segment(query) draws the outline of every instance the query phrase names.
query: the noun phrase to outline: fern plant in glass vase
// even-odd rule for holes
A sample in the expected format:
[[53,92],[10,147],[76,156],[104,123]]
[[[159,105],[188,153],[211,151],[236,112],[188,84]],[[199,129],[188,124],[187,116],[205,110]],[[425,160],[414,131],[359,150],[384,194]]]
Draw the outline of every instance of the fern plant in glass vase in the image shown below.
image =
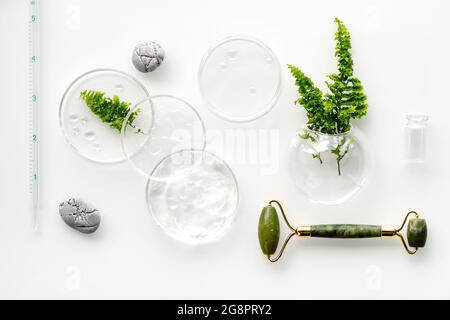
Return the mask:
[[288,65],[298,89],[299,97],[295,102],[306,110],[307,122],[305,126],[298,131],[291,145],[289,160],[290,175],[294,180],[295,184],[311,201],[326,204],[335,204],[343,202],[359,191],[366,179],[366,160],[367,156],[362,142],[363,138],[360,132],[350,124],[350,119],[359,119],[367,114],[367,99],[360,80],[353,75],[353,59],[350,51],[351,47],[350,34],[347,28],[340,20],[336,18],[337,30],[335,34],[336,45],[335,54],[338,64],[338,73],[329,74],[326,82],[329,92],[324,94],[299,68],[293,65]]

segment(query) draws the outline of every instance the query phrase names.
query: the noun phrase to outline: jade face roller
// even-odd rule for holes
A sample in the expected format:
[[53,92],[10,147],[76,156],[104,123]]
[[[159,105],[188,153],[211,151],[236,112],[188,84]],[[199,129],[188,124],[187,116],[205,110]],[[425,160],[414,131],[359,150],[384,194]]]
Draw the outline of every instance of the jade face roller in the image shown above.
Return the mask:
[[[418,213],[412,211],[407,214],[400,228],[396,228],[392,226],[348,224],[332,224],[310,225],[300,225],[295,229],[288,220],[280,203],[273,199],[262,211],[259,219],[258,232],[259,240],[262,252],[268,257],[269,261],[274,262],[278,261],[282,255],[285,249],[287,244],[293,236],[297,236],[301,238],[308,238],[312,237],[327,238],[353,239],[358,238],[386,238],[399,237],[404,247],[409,254],[415,254],[419,248],[425,246],[427,235],[427,227],[425,219],[421,219]],[[274,255],[278,246],[280,235],[280,225],[277,210],[271,204],[276,204],[279,208],[286,224],[291,231],[286,238],[284,243],[281,248],[279,253],[275,258]],[[407,230],[407,244],[401,232],[409,218]]]

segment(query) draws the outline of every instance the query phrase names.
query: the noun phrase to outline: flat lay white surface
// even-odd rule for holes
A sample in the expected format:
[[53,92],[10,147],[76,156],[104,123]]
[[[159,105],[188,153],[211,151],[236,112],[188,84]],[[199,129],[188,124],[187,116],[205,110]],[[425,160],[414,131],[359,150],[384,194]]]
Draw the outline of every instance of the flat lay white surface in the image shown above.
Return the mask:
[[[41,64],[42,74],[40,222],[38,232],[33,232],[28,190],[27,41],[28,1],[0,0],[0,81],[1,103],[0,132],[2,138],[0,177],[0,298],[242,298],[246,299],[385,298],[450,298],[450,217],[447,208],[450,187],[449,144],[450,103],[447,97],[450,68],[450,3],[446,1],[294,1],[282,0],[174,1],[41,0]],[[182,98],[194,106],[205,122],[207,133],[207,150],[227,160],[239,183],[240,203],[235,221],[223,238],[210,245],[189,246],[170,238],[159,228],[146,208],[145,193],[146,180],[127,163],[103,165],[82,158],[66,142],[58,122],[59,103],[66,88],[77,76],[96,68],[113,68],[129,73],[141,81],[151,94],[171,94]],[[289,141],[305,121],[305,112],[292,102],[298,97],[293,79],[286,68],[287,63],[296,64],[323,89],[326,75],[335,71],[334,45],[335,17],[339,17],[347,26],[352,36],[355,73],[362,81],[368,96],[369,110],[367,117],[353,123],[365,134],[373,162],[368,184],[346,203],[335,206],[313,205],[295,189],[287,167]],[[265,42],[277,54],[283,73],[283,87],[279,101],[269,113],[253,122],[232,124],[213,115],[202,101],[198,86],[198,68],[205,51],[214,43],[232,34],[246,34]],[[294,224],[349,223],[400,225],[408,210],[417,210],[427,220],[429,237],[425,248],[413,256],[407,255],[398,239],[347,240],[293,239],[282,259],[273,265],[260,252],[257,234],[257,223],[261,209],[271,199],[280,199]],[[58,204],[71,197],[80,197],[102,210],[102,222],[96,233],[89,235],[79,233],[65,225],[58,213]],[[427,133],[427,158],[424,164],[406,164],[403,160],[405,114],[424,113],[430,117]],[[156,40],[166,52],[162,65],[154,72],[143,74],[136,70],[130,60],[135,44]]]

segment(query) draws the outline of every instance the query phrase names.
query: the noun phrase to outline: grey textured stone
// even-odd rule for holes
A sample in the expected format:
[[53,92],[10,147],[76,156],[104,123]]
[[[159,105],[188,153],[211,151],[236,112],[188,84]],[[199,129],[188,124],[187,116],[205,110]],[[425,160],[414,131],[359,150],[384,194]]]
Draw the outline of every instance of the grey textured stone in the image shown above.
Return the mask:
[[88,234],[96,231],[100,224],[101,218],[100,211],[94,208],[89,204],[79,199],[72,198],[67,201],[62,202],[59,207],[59,212],[63,220],[67,225],[76,230],[80,232]]
[[136,45],[133,51],[132,57],[132,61],[134,65],[139,71],[144,72],[149,72],[153,71],[160,66],[163,61],[165,56],[165,52],[163,48],[156,42],[151,41],[149,42],[143,43]]

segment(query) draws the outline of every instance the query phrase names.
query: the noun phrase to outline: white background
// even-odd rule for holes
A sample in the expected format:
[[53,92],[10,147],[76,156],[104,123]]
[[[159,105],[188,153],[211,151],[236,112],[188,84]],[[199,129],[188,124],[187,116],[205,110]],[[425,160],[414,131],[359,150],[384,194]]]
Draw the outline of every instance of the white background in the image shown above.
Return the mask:
[[[450,3],[446,1],[241,1],[178,1],[42,0],[42,40],[41,225],[38,233],[32,233],[27,180],[27,31],[28,1],[0,0],[0,122],[1,144],[0,191],[0,298],[293,298],[450,298],[450,241],[448,204],[450,168],[450,125],[449,79],[450,69]],[[167,237],[156,225],[146,209],[144,194],[145,180],[133,172],[128,163],[106,166],[94,164],[75,154],[66,143],[58,124],[58,108],[61,97],[68,84],[81,73],[99,67],[117,68],[135,75],[154,93],[166,93],[180,96],[195,105],[209,129],[271,130],[277,138],[271,145],[273,171],[269,172],[261,165],[229,160],[240,185],[241,203],[236,221],[223,239],[208,246],[189,247]],[[322,87],[325,75],[335,70],[334,49],[335,16],[343,20],[351,32],[356,75],[362,80],[369,98],[369,115],[356,124],[366,134],[374,159],[373,174],[368,185],[355,197],[343,205],[328,207],[311,204],[293,188],[286,169],[287,147],[291,136],[304,122],[304,112],[293,104],[297,94],[292,79],[284,67],[288,62],[298,65]],[[278,104],[268,115],[254,122],[236,125],[218,119],[202,105],[197,85],[197,68],[203,54],[211,43],[234,33],[250,34],[266,42],[278,55],[284,71],[284,88]],[[257,236],[257,222],[261,207],[272,198],[280,199],[295,223],[354,223],[399,224],[408,210],[415,209],[428,219],[429,236],[426,248],[413,257],[405,253],[398,239],[343,241],[313,239],[293,241],[281,262],[270,264],[260,252]],[[401,152],[404,115],[411,112],[429,113],[428,161],[420,166],[405,165]],[[71,196],[78,196],[94,203],[103,213],[102,225],[95,234],[86,236],[69,229],[58,215],[58,203]],[[143,75],[134,69],[129,60],[133,45],[146,40],[158,40],[167,51],[166,60],[156,72]]]

